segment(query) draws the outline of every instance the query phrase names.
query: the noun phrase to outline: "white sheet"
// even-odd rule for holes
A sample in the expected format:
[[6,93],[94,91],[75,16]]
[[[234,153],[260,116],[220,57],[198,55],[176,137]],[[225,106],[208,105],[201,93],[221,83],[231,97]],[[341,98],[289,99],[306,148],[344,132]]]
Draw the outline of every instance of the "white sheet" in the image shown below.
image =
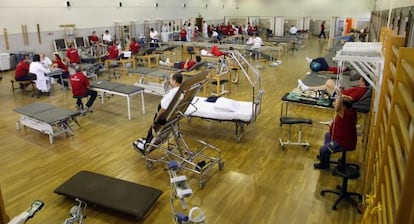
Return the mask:
[[[189,106],[185,113],[185,114],[197,117],[213,119],[226,121],[229,120],[240,120],[246,122],[251,122],[253,115],[252,106],[252,102],[237,101],[222,97],[219,97],[215,103],[207,102],[205,97],[195,97],[192,102],[192,105]],[[223,108],[224,103],[229,108]]]

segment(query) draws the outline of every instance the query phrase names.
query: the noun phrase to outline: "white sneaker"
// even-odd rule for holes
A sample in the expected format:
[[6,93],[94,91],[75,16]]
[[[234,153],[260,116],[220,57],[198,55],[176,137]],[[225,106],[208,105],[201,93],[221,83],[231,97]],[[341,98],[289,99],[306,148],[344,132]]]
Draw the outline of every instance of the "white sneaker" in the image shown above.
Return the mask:
[[161,60],[159,62],[160,66],[161,65],[163,66],[167,63]]
[[171,62],[169,58],[167,58],[165,62],[166,66],[168,64],[171,64]]
[[309,89],[309,87],[305,85],[302,81],[303,80],[298,79],[298,87],[303,91],[308,91]]
[[312,61],[312,59],[308,57],[305,57],[306,61],[310,64]]

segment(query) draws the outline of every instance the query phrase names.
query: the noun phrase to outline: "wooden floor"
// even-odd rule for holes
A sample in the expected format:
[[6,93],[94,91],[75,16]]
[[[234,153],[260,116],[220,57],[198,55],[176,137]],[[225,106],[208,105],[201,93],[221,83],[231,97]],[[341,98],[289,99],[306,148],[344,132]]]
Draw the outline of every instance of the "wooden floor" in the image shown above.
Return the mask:
[[[197,176],[188,173],[189,184],[193,190],[193,196],[187,200],[189,206],[198,206],[202,208],[207,217],[207,223],[334,223],[338,224],[359,222],[361,215],[346,202],[340,204],[337,211],[330,210],[336,196],[320,196],[320,189],[334,188],[343,181],[338,177],[334,177],[327,171],[314,170],[313,165],[327,127],[316,122],[310,126],[304,127],[304,136],[311,144],[311,148],[307,151],[300,147],[288,147],[284,151],[279,147],[278,138],[286,135],[286,127],[279,127],[279,121],[282,95],[296,87],[298,78],[304,78],[309,68],[304,56],[314,57],[326,54],[328,41],[315,38],[304,41],[306,46],[279,59],[283,62],[279,67],[271,67],[268,62],[258,62],[262,79],[264,94],[261,114],[255,124],[247,127],[241,142],[237,143],[234,136],[234,123],[223,123],[194,119],[189,123],[183,120],[181,125],[183,130],[221,149],[224,163],[224,169],[213,174],[204,189],[200,189]],[[169,201],[170,192],[168,175],[163,164],[156,164],[153,170],[147,170],[145,161],[130,145],[136,138],[144,136],[161,97],[150,95],[145,95],[146,114],[142,114],[140,98],[135,96],[132,100],[132,121],[127,120],[126,102],[125,98],[115,96],[101,105],[98,98],[95,103],[93,113],[79,118],[81,127],[76,129],[74,137],[57,137],[54,144],[50,144],[47,136],[30,129],[16,130],[17,113],[13,112],[14,108],[35,102],[49,103],[63,108],[74,109],[75,102],[70,91],[61,90],[59,86],[55,85],[50,96],[43,96],[38,99],[24,94],[19,90],[12,94],[10,80],[14,72],[2,72],[3,79],[0,83],[0,98],[1,102],[0,117],[0,184],[8,215],[15,216],[27,208],[36,198],[45,201],[45,206],[29,223],[63,223],[70,209],[76,203],[53,193],[54,189],[74,174],[82,170],[88,170],[121,179],[157,188],[164,192],[146,218],[140,222],[120,214],[91,206],[86,209],[87,216],[86,223],[96,224],[103,223],[173,223]],[[310,118],[320,121],[332,119],[333,115],[332,111],[303,107],[296,107],[288,113],[295,116]],[[228,96],[240,99],[251,100],[246,79],[241,78],[240,84],[233,86],[233,93]],[[360,192],[362,179],[350,181],[350,190]],[[361,153],[359,149],[354,153],[350,153],[350,160],[360,164]],[[137,78],[133,76],[123,76],[119,82],[133,84]]]

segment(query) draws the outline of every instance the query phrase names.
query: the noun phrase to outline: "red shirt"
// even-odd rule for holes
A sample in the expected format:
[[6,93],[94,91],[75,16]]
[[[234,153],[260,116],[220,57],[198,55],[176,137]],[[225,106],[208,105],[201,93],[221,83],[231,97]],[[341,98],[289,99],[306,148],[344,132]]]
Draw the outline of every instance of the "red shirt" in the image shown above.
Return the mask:
[[57,68],[64,70],[66,72],[68,72],[68,67],[63,63],[61,59],[56,59],[58,60],[52,62],[55,64],[57,64]]
[[119,51],[117,47],[113,45],[109,47],[108,51],[109,53],[108,58],[111,59],[117,59],[119,54]]
[[331,138],[345,149],[350,151],[355,149],[357,142],[357,133],[356,129],[357,119],[357,114],[355,110],[353,109],[347,108],[344,110],[344,114],[342,118],[338,115],[336,115],[335,119],[331,126],[330,127],[330,134]]
[[182,62],[181,69],[189,69],[193,67],[196,63],[195,61],[189,60],[187,63],[187,68],[183,67],[185,66],[185,61],[183,64]]
[[185,39],[187,34],[186,30],[182,29],[180,32],[180,37],[181,39]]
[[20,61],[16,67],[15,72],[15,77],[16,79],[21,78],[28,75],[29,71],[29,63],[25,61],[21,61],[21,63]]
[[212,54],[215,56],[220,56],[224,55],[218,48],[215,44],[211,49],[210,53],[211,51],[211,55]]
[[90,36],[89,38],[90,44],[95,44],[99,42],[99,38],[96,36]]
[[342,91],[342,94],[351,97],[353,102],[359,101],[366,92],[368,90],[367,87],[364,87],[357,86],[353,87],[346,89]]
[[70,63],[76,63],[76,64],[80,63],[80,57],[78,53],[77,49],[73,48],[69,48],[66,53],[66,57],[69,58]]
[[89,81],[85,75],[81,72],[78,72],[70,76],[70,80],[72,88],[72,92],[74,96],[86,96],[89,86]]
[[129,51],[130,49],[131,53],[138,53],[139,51],[139,43],[137,42],[131,42],[129,46]]

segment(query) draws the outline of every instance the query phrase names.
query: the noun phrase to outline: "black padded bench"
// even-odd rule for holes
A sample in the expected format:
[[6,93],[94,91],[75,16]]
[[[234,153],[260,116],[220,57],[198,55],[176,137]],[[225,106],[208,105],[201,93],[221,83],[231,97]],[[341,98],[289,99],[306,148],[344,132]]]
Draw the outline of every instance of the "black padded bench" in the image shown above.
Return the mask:
[[[281,118],[280,116],[280,126],[285,125],[289,125],[288,136],[288,140],[283,142],[282,138],[279,138],[279,142],[282,149],[284,149],[286,144],[287,145],[297,145],[304,146],[306,150],[309,149],[310,145],[307,141],[304,141],[300,138],[302,138],[302,124],[312,124],[312,120],[308,119],[293,117],[282,116]],[[300,125],[298,132],[298,136],[297,141],[292,141],[292,125]]]
[[135,217],[140,220],[142,220],[163,192],[162,191],[154,188],[126,181],[119,179],[88,171],[80,171],[54,190],[55,193],[74,199],[79,199],[93,205],[99,206],[123,213]]

